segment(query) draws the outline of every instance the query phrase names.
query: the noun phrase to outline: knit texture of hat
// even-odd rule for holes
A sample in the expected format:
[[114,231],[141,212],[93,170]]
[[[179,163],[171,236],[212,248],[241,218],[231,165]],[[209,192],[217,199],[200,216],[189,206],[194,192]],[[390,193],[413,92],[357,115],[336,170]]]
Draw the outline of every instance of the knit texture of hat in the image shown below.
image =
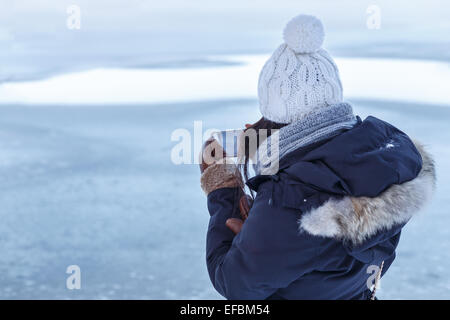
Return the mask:
[[299,15],[291,20],[284,29],[284,43],[280,45],[265,64],[260,74],[258,86],[258,92],[261,114],[267,119],[279,123],[290,123],[300,120],[308,114],[314,111],[343,101],[343,92],[338,70],[333,60],[325,50],[321,48],[324,40],[324,29],[320,20],[313,16],[305,15]]

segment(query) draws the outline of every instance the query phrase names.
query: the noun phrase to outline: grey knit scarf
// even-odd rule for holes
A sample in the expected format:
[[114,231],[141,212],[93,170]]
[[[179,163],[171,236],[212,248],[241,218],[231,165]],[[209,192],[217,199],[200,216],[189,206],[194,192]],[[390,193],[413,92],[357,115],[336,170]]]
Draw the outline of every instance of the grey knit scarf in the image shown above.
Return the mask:
[[[323,108],[317,110],[307,115],[301,120],[290,124],[282,128],[277,132],[273,134],[264,141],[258,149],[258,160],[255,168],[256,174],[274,174],[278,169],[278,162],[289,153],[300,148],[322,140],[330,138],[337,135],[343,131],[351,128],[356,124],[357,120],[353,113],[352,106],[347,103],[339,103]],[[268,166],[272,169],[267,170]]]

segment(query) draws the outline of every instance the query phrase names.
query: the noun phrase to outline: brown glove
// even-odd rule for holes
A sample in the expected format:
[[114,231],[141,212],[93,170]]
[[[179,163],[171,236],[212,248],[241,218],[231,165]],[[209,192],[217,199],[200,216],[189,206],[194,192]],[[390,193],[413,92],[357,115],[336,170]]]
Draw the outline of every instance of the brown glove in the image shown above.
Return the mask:
[[[226,221],[226,226],[232,230],[235,234],[239,233],[247,217],[250,210],[252,199],[244,192],[242,179],[238,171],[234,169],[230,170],[231,165],[223,164],[226,154],[225,152],[218,142],[214,139],[208,139],[203,146],[201,155],[200,170],[202,174],[202,188],[208,193],[220,187],[241,186],[242,195],[239,202],[239,206],[241,219],[235,218],[231,218]],[[204,172],[209,168],[211,172]]]
[[227,161],[225,152],[218,142],[213,139],[211,139],[205,142],[200,158],[200,170],[202,174],[201,179],[201,186],[205,193],[208,194],[217,189],[239,187],[243,189],[244,186],[241,175],[236,165],[231,161]]
[[236,234],[238,234],[241,230],[245,221],[248,217],[248,214],[251,208],[252,202],[252,201],[251,197],[246,194],[245,194],[240,198],[239,205],[241,219],[235,218],[231,218],[226,220],[226,226],[230,229]]
[[[214,138],[209,138],[203,145],[202,150],[200,156],[200,170],[202,175],[206,169],[210,166],[214,164],[223,160],[226,156],[226,154],[222,147]],[[217,157],[216,155],[217,152]]]

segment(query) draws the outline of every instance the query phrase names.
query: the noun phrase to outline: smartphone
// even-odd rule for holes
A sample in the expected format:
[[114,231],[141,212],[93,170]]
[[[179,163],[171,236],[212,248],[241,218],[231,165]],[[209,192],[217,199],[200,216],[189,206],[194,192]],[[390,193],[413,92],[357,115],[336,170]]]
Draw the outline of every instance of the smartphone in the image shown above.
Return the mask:
[[243,129],[234,129],[232,130],[217,131],[212,134],[213,138],[218,141],[219,144],[221,145],[225,152],[227,157],[237,157],[238,155],[238,149],[239,137],[243,131]]

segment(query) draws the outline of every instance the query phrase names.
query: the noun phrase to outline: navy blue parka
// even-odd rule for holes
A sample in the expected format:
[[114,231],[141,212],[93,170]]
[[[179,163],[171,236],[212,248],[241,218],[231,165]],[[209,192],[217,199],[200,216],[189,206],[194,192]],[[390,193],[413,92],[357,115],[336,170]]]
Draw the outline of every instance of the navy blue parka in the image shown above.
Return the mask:
[[355,127],[330,139],[297,149],[281,159],[278,173],[270,176],[257,175],[248,181],[247,186],[257,192],[253,205],[241,231],[236,236],[224,223],[231,217],[240,218],[238,201],[242,191],[238,188],[220,188],[208,194],[207,201],[210,219],[207,235],[206,259],[210,278],[217,291],[227,299],[368,299],[370,295],[370,286],[373,282],[374,266],[380,266],[384,260],[383,275],[394,260],[402,228],[409,219],[421,206],[434,182],[434,169],[431,158],[419,145],[415,145],[407,135],[391,125],[374,117],[369,117],[363,121],[359,118]]

